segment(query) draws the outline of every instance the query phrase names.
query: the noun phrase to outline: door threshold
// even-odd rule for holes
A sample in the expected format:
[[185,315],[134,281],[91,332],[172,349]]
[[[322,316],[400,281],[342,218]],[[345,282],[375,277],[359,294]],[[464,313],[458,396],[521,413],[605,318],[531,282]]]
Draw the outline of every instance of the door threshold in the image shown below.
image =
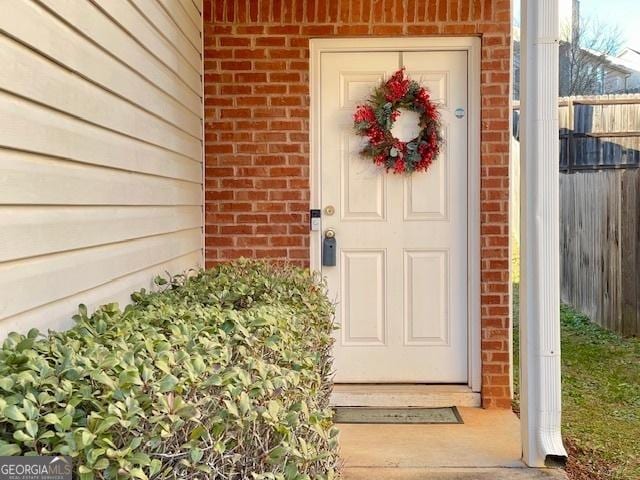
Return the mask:
[[473,392],[469,386],[465,385],[387,384],[335,384],[331,397],[331,406],[358,407],[410,407],[437,408],[458,406],[459,407],[481,407],[481,396],[479,392]]

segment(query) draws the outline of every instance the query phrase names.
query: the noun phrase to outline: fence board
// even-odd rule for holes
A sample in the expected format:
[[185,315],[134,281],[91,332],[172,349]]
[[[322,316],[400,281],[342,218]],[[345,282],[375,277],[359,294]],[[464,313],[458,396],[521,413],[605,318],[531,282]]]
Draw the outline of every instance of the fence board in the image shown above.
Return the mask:
[[623,288],[622,309],[622,319],[621,332],[625,335],[635,335],[640,334],[640,281],[638,273],[640,272],[640,254],[638,246],[640,242],[640,196],[639,192],[640,182],[640,176],[638,170],[622,172],[622,211],[625,219],[621,223],[621,242],[624,255],[621,262],[621,275]]
[[561,279],[561,297],[563,302],[570,304],[603,327],[627,335],[640,335],[640,304],[638,272],[640,272],[640,224],[639,217],[640,197],[638,190],[640,183],[640,169],[626,170],[605,170],[597,172],[582,172],[560,175]]

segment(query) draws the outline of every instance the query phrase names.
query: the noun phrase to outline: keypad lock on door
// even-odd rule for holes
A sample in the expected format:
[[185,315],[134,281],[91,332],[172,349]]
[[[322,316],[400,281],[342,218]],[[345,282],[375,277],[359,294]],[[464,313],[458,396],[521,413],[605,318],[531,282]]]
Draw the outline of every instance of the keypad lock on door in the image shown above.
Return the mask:
[[337,243],[335,236],[335,230],[329,229],[325,231],[322,248],[322,266],[336,266]]

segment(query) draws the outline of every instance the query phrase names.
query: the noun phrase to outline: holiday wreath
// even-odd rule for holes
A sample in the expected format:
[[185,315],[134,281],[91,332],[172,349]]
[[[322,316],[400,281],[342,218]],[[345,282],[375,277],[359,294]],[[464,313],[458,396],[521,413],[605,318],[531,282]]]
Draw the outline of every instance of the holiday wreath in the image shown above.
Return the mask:
[[[357,134],[369,138],[366,146],[361,150],[361,154],[372,159],[374,163],[387,171],[391,170],[395,173],[411,173],[415,171],[427,171],[434,159],[438,156],[443,140],[440,127],[439,113],[435,104],[431,101],[429,92],[416,81],[406,77],[404,67],[393,74],[387,81],[376,87],[366,104],[358,106],[354,116],[354,127]],[[407,143],[396,138],[390,133],[394,123],[401,113],[399,109],[405,109],[416,112],[419,116],[419,134]]]

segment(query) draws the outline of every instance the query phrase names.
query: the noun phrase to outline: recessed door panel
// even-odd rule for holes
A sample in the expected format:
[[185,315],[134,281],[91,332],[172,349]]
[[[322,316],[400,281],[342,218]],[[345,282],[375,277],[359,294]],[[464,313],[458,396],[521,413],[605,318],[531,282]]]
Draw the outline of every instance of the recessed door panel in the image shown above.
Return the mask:
[[405,321],[405,344],[410,345],[448,345],[449,341],[450,320],[448,314],[448,253],[445,249],[440,251],[418,250],[405,251],[405,261],[404,265],[405,277],[404,287],[405,297],[404,311]]
[[344,132],[342,139],[342,148],[340,156],[341,162],[340,177],[342,221],[383,221],[385,216],[385,192],[386,178],[380,175],[375,165],[369,162],[362,162],[359,153],[362,147],[362,141],[351,133]]
[[[412,78],[418,81],[429,90],[431,99],[436,102],[442,107],[447,107],[449,104],[449,72],[445,71],[413,70],[408,69],[407,74]],[[413,52],[408,54],[413,56]]]
[[[444,144],[439,160],[435,161],[430,168],[428,174],[422,175],[414,175],[404,178],[404,219],[408,221],[441,220],[447,220],[447,209],[449,189],[448,182],[447,144]],[[448,136],[446,130],[443,130],[445,142]]]
[[363,103],[363,99],[367,97],[376,85],[378,85],[385,75],[385,70],[378,70],[358,72],[356,71],[345,71],[340,74],[340,108],[347,109],[355,108],[359,104]]
[[[341,253],[342,263],[341,269],[342,273],[342,313],[341,318],[343,319],[342,340],[342,345],[385,345],[386,315],[385,257],[384,250],[360,251],[343,249]],[[366,284],[368,288],[361,288]]]

